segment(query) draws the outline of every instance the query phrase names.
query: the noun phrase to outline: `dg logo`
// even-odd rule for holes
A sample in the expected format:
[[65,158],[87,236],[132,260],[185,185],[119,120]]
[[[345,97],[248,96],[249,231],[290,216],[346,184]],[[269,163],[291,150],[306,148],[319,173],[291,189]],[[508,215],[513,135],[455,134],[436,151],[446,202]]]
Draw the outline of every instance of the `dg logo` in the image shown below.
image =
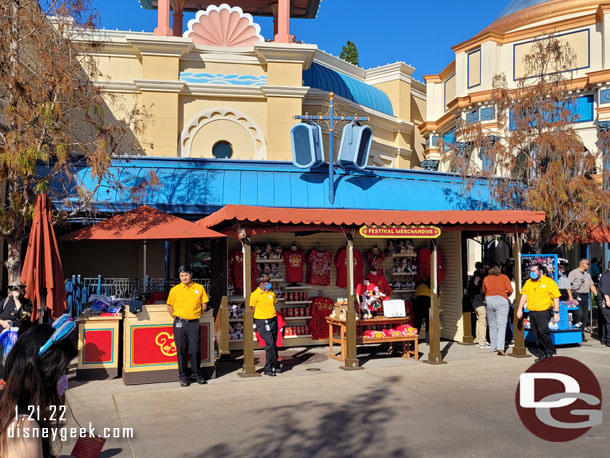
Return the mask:
[[602,394],[598,380],[588,367],[576,360],[566,357],[554,357],[544,359],[530,367],[525,373],[521,374],[515,397],[518,415],[527,429],[539,438],[553,442],[567,442],[582,436],[592,427],[602,424]]

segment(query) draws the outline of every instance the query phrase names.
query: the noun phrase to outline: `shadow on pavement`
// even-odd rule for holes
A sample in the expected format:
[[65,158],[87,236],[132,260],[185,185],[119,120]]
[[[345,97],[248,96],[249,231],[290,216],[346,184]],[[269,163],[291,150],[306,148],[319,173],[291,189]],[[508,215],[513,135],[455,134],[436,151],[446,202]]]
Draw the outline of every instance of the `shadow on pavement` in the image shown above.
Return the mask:
[[[397,395],[382,387],[390,386],[398,381],[398,377],[386,377],[370,388],[366,397],[359,395],[348,398],[347,402],[326,404],[310,403],[303,404],[296,399],[294,404],[274,406],[272,402],[267,410],[261,411],[259,419],[251,431],[251,442],[244,447],[245,438],[220,442],[190,456],[205,457],[213,456],[232,457],[323,457],[364,456],[409,457],[406,439],[403,446],[388,445],[396,442],[396,438],[390,438],[383,425],[388,424],[398,417],[398,407],[394,407],[379,409],[380,405],[388,406],[388,399]],[[326,411],[315,419],[312,412]],[[408,410],[409,406],[401,405],[400,411]],[[349,381],[342,389],[350,390]]]

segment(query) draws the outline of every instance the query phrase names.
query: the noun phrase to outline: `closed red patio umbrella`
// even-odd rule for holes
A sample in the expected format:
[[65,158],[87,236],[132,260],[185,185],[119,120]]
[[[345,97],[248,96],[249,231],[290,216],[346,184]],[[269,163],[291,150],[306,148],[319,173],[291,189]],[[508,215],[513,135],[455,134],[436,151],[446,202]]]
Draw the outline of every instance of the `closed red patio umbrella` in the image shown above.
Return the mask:
[[42,316],[41,311],[44,312],[45,307],[49,309],[53,318],[57,318],[66,311],[66,296],[63,271],[57,243],[51,219],[51,204],[49,198],[46,194],[39,194],[36,198],[32,225],[29,237],[27,250],[20,279],[26,286],[26,297],[33,302],[32,321]]

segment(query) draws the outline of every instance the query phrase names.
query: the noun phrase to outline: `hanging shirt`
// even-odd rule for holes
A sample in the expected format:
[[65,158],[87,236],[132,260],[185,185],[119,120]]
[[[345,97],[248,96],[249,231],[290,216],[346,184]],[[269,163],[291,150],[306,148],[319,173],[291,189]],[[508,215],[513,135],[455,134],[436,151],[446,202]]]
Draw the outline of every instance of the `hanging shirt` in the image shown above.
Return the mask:
[[[345,248],[337,253],[335,259],[336,273],[337,271],[336,282],[336,286],[343,288],[347,288],[347,252]],[[353,285],[358,285],[364,280],[363,267],[363,261],[362,254],[359,250],[353,249],[353,256],[354,263],[353,272]]]
[[[241,250],[237,250],[232,252],[228,260],[228,277],[234,287],[236,293],[241,294],[243,293],[243,254]],[[251,276],[252,292],[257,288],[257,282],[258,272],[259,272],[254,253],[251,253]]]
[[[430,279],[430,262],[431,250],[428,248],[423,248],[418,251],[417,258],[417,269],[416,282],[419,283],[428,282]],[[445,276],[445,271],[443,259],[441,252],[437,249],[437,282],[440,286]]]
[[314,297],[311,304],[312,316],[310,320],[310,328],[312,339],[317,340],[328,339],[329,326],[325,319],[325,318],[331,314],[334,307],[334,301],[327,297]]
[[303,282],[303,269],[305,261],[305,252],[299,249],[295,250],[290,249],[285,251],[283,255],[286,268],[286,281],[291,283],[298,282]]
[[315,285],[319,285],[326,286],[330,285],[330,269],[332,261],[332,256],[328,250],[323,251],[313,250],[309,252],[307,257],[308,275],[308,283]]
[[367,260],[369,264],[369,270],[375,270],[379,273],[383,273],[384,269],[383,267],[383,263],[385,259],[385,256],[380,250],[376,255],[372,250],[367,253]]

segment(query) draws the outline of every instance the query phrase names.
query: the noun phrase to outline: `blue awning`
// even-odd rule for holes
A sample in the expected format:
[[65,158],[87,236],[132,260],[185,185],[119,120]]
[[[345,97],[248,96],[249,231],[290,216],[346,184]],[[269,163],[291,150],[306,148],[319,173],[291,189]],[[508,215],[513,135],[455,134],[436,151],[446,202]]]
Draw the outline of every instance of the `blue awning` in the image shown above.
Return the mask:
[[314,62],[309,69],[303,72],[304,86],[316,88],[329,92],[333,92],[337,95],[347,99],[358,104],[392,116],[393,116],[393,107],[388,97],[382,90],[358,80],[354,78]]
[[[306,172],[286,162],[166,158],[132,157],[127,161],[116,160],[111,168],[112,179],[102,182],[94,195],[94,207],[97,212],[108,213],[122,212],[145,204],[170,213],[198,218],[210,214],[228,204],[274,207],[398,210],[480,210],[498,208],[491,203],[486,183],[476,183],[468,189],[457,176],[438,172],[370,167],[366,173],[349,173],[336,168],[336,194],[334,206],[328,202],[329,184],[327,166]],[[128,191],[118,189],[113,183],[120,182],[127,188],[136,186],[149,176],[151,170],[155,173],[160,183],[158,187],[145,189],[136,202]],[[57,198],[51,197],[57,208],[69,209],[78,200],[75,194],[66,201],[64,190],[56,189]],[[93,190],[98,182],[91,178],[90,169],[85,167],[77,171],[75,179]]]

